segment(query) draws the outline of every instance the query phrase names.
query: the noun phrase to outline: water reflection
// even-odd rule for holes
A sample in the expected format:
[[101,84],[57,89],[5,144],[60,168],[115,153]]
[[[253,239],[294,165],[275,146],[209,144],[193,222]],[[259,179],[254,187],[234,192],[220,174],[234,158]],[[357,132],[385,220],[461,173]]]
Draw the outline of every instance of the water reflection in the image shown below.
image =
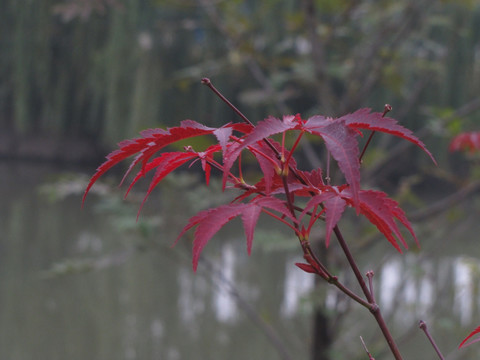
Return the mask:
[[[262,359],[295,358],[308,359],[311,324],[308,317],[314,307],[310,297],[314,288],[314,277],[304,273],[293,265],[300,260],[297,250],[272,250],[258,246],[251,257],[247,256],[243,238],[235,236],[238,224],[230,226],[208,245],[197,274],[192,273],[188,237],[173,250],[169,247],[182,225],[195,209],[182,209],[180,205],[188,203],[187,195],[168,184],[160,189],[149,214],[148,205],[141,219],[145,222],[160,209],[162,220],[148,224],[168,224],[125,229],[127,220],[135,216],[136,204],[112,211],[98,206],[103,199],[92,197],[84,211],[79,210],[80,195],[72,195],[60,201],[50,202],[36,191],[57,169],[28,166],[24,167],[2,164],[0,223],[3,235],[0,240],[0,346],[3,358],[16,359],[46,358],[51,359]],[[416,327],[419,319],[427,321],[446,350],[455,348],[463,335],[480,323],[479,307],[480,267],[477,247],[468,248],[468,254],[460,252],[462,233],[456,233],[459,237],[453,252],[447,243],[430,245],[423,241],[424,252],[398,255],[382,242],[367,250],[373,254],[362,261],[361,269],[375,268],[374,287],[384,313],[395,334],[400,336]],[[384,343],[369,314],[352,304],[350,316],[343,318],[334,347],[338,359],[353,358],[363,352],[357,340],[360,334],[373,348],[384,349]],[[330,309],[339,308],[339,298],[336,290],[328,286],[324,301]],[[409,337],[401,346],[407,349],[422,346],[429,353],[430,347]],[[43,275],[56,263],[64,265],[55,271],[70,276],[55,276],[45,279]],[[474,216],[464,228],[473,233],[479,230]],[[432,249],[438,250],[435,257],[426,257]],[[339,277],[349,282],[349,275],[340,273]],[[384,265],[369,262],[372,257]],[[417,349],[410,358],[419,358]],[[423,340],[421,333],[414,336]]]
[[[217,320],[224,322],[233,322],[237,317],[238,311],[235,300],[232,294],[223,288],[215,294],[214,306]],[[227,244],[222,247],[220,265],[225,281],[230,284],[235,284],[235,277],[236,259],[234,247],[230,244]]]

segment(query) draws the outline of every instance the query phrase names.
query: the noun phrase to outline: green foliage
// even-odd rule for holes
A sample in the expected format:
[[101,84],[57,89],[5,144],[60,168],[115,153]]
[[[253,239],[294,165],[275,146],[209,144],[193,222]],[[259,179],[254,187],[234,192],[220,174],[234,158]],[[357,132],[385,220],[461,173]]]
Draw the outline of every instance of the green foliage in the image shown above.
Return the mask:
[[231,119],[231,113],[220,104],[216,104],[196,86],[201,76],[211,76],[233,101],[240,100],[250,107],[248,115],[301,111],[304,115],[319,111],[337,115],[365,105],[379,110],[387,100],[398,110],[405,125],[415,130],[422,126],[415,119],[421,112],[420,106],[458,108],[478,92],[477,72],[473,50],[480,37],[478,22],[479,7],[476,1],[451,2],[419,1],[311,1],[315,11],[305,8],[308,2],[284,1],[220,1],[212,6],[209,1],[167,1],[139,2],[135,1],[61,2],[50,0],[23,6],[13,0],[7,0],[0,16],[0,38],[3,54],[0,61],[0,118],[3,126],[21,132],[41,131],[46,133],[94,135],[109,145],[145,127],[173,124],[172,118],[188,118],[196,109],[213,109],[197,121],[213,118],[214,126]]

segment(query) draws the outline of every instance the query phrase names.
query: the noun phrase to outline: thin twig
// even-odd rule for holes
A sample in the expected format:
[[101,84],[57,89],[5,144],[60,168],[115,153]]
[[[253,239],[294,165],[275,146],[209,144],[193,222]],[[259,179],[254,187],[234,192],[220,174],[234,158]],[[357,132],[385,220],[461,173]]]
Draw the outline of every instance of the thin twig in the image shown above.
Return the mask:
[[433,338],[429,332],[427,326],[425,322],[421,320],[419,323],[419,328],[423,330],[429,341],[439,357],[440,360],[445,360],[444,356],[443,355],[438,347],[435,342]]
[[360,338],[360,339],[364,348],[364,349],[366,352],[369,358],[369,360],[375,360],[375,359],[370,353],[368,350],[368,349],[361,335]]
[[[376,131],[372,131],[361,153],[359,157],[359,161],[361,164],[362,160],[362,159]],[[384,111],[382,115],[382,119],[386,114],[392,110],[392,106],[388,104],[385,104]]]

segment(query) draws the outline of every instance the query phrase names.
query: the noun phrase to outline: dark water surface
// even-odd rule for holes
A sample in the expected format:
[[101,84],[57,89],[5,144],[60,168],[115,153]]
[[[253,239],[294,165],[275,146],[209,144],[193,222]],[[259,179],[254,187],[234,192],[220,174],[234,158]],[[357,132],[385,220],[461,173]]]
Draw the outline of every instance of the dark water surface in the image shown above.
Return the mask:
[[[189,234],[174,249],[170,246],[190,215],[215,203],[213,190],[191,195],[183,189],[193,184],[191,179],[181,176],[161,187],[147,204],[137,224],[135,218],[139,200],[135,194],[125,203],[113,186],[98,186],[89,198],[83,210],[79,207],[85,180],[79,172],[73,177],[64,170],[37,165],[16,165],[3,162],[0,166],[0,343],[1,359],[71,359],[133,359],[232,359],[308,359],[311,336],[310,314],[317,298],[324,298],[329,313],[335,309],[350,314],[342,317],[333,346],[334,359],[365,358],[359,339],[360,334],[376,358],[389,359],[390,355],[383,352],[385,344],[370,315],[359,306],[346,301],[332,288],[323,286],[314,292],[314,278],[298,270],[293,263],[301,260],[295,240],[288,237],[285,229],[275,226],[272,235],[259,226],[252,256],[246,256],[243,232],[236,223],[229,226],[208,245],[196,275],[191,268]],[[364,250],[359,258],[362,271],[373,269],[377,299],[407,359],[434,359],[435,355],[418,329],[419,319],[426,321],[449,359],[459,359],[466,354],[455,350],[461,339],[472,329],[480,324],[480,259],[478,202],[472,201],[468,208],[445,217],[428,224],[415,224],[423,249],[399,255],[383,239]],[[351,283],[349,276],[339,272],[340,277]]]

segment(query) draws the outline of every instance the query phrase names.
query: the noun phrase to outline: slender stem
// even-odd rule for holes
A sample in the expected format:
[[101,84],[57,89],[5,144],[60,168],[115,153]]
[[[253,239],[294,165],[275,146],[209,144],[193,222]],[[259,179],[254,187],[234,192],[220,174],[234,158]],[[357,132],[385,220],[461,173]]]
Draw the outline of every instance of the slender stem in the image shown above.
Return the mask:
[[[223,101],[236,113],[241,117],[244,122],[252,126],[254,126],[254,124],[236,107],[218,91],[209,78],[202,78],[201,83],[209,87],[222,101]],[[278,151],[275,147],[268,139],[264,139],[263,141],[275,152],[278,159],[282,158],[281,157],[280,153]]]
[[336,225],[333,230],[341,247],[354,274],[367,300],[371,303],[375,303],[372,295],[368,288],[360,271],[347,245],[341,232]]
[[439,359],[443,360],[445,359],[443,355],[437,345],[433,338],[429,332],[427,326],[425,322],[421,320],[419,323],[419,326],[424,332],[431,344],[434,349],[439,357]]
[[312,250],[307,239],[302,241],[299,237],[304,254],[304,258],[317,272],[317,274],[330,284],[335,286],[353,300],[371,311],[372,307],[371,304],[356,294],[351,290],[340,282],[337,276],[332,276],[326,268],[315,255]]
[[[264,208],[262,208],[262,211],[273,218],[283,223],[289,227],[298,235],[300,234],[300,231],[298,229],[298,225],[294,227],[295,226],[290,225],[290,223],[286,221],[279,216],[269,211]],[[295,225],[297,224],[295,223],[294,223]]]
[[202,78],[201,80],[202,84],[206,85],[207,86],[223,101],[233,110],[248,124],[252,125],[253,127],[253,123],[237,108],[227,99],[214,87],[209,78]]
[[370,134],[370,135],[359,157],[359,161],[361,164],[362,160],[362,159],[375,133],[375,131],[372,131]]
[[304,133],[304,131],[302,131],[298,136],[294,144],[290,150],[289,155],[286,161],[287,164],[289,164],[289,162],[293,154],[293,153],[297,147]]
[[370,353],[361,335],[360,338],[360,339],[364,348],[364,349],[366,352],[369,358],[369,360],[375,360],[373,356]]
[[372,313],[384,336],[390,349],[396,360],[402,360],[402,357],[396,344],[388,328],[382,315],[379,307],[376,303],[372,293],[367,286],[361,273],[344,239],[342,234],[337,226],[335,226],[334,231],[342,249],[356,277],[358,282],[362,289],[370,305],[370,312]]
[[[364,155],[376,131],[372,131],[359,157],[359,162],[361,162]],[[388,112],[392,110],[392,106],[388,104],[385,104],[384,111],[382,115],[382,117],[386,117],[385,116]]]
[[331,180],[330,173],[330,168],[331,156],[330,151],[327,151],[327,163],[326,168],[327,166],[326,177],[326,181],[327,185],[330,185]]
[[336,276],[331,276],[327,281],[331,284],[335,285],[337,288],[343,292],[353,300],[371,311],[372,311],[372,305],[353,292],[348,288],[341,283]]

